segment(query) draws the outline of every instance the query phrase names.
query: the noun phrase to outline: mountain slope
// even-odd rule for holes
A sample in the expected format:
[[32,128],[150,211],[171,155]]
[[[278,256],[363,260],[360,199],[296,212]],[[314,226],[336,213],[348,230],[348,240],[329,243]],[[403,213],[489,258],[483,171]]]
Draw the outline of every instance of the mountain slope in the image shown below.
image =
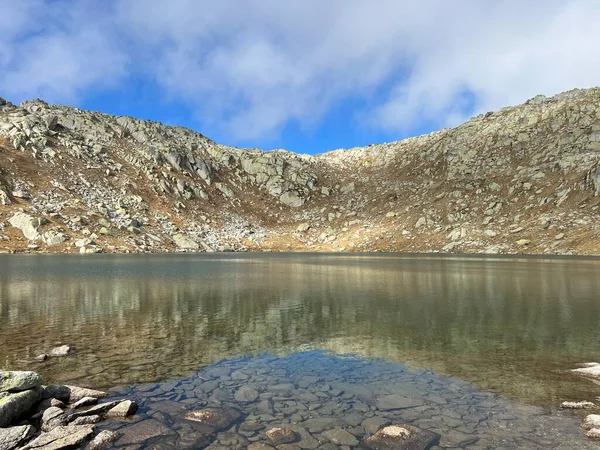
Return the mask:
[[600,254],[600,166],[600,89],[570,91],[551,98],[537,97],[521,105],[481,115],[458,127],[389,144],[328,152],[317,156],[299,155],[281,150],[268,152],[222,146],[188,129],[47,104],[38,99],[15,106],[0,99],[0,251],[71,252],[128,252],[249,250],[362,251]]

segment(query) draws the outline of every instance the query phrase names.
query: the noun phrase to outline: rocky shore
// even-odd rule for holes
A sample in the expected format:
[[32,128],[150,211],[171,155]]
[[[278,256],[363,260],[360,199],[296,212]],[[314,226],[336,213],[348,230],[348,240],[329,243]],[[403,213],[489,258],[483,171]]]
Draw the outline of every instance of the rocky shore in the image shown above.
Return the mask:
[[409,252],[600,255],[600,165],[600,88],[570,91],[550,98],[537,96],[524,104],[477,116],[456,128],[395,142],[308,156],[281,150],[240,149],[218,144],[192,130],[123,116],[119,117],[33,100],[17,106],[0,98],[0,251],[24,253],[53,252],[84,253],[254,251],[396,251]]
[[125,418],[135,414],[138,405],[129,400],[116,400],[104,402],[99,401],[108,395],[105,392],[68,385],[42,385],[42,378],[39,374],[29,371],[10,371],[0,370],[0,450],[54,450],[84,447],[89,450],[98,450],[106,448],[119,436],[115,433],[107,431],[95,434],[95,425],[102,420],[113,418]]

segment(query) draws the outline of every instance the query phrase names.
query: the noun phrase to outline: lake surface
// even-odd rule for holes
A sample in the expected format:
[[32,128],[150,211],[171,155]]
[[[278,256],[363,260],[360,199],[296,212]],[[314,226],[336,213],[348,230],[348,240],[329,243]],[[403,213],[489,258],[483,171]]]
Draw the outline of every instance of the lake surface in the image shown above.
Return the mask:
[[[515,414],[519,406],[555,407],[565,400],[592,400],[600,394],[598,385],[566,372],[580,362],[600,360],[600,259],[570,258],[499,257],[491,258],[384,255],[271,254],[182,255],[110,255],[0,256],[0,368],[37,370],[49,380],[96,387],[126,386],[123,391],[147,403],[144,415],[152,412],[152,395],[142,394],[166,386],[193,386],[201,372],[225,364],[234,364],[230,372],[254,365],[291,364],[281,378],[298,380],[316,370],[336,376],[335,383],[359,383],[364,369],[363,384],[376,383],[375,393],[385,380],[391,395],[395,385],[414,393],[418,377],[425,376],[426,383],[440,385],[436,395],[447,402],[453,385],[470,392],[476,405],[490,395],[506,414]],[[58,344],[70,344],[78,350],[75,356],[38,363],[32,358]],[[413,409],[413,420],[431,420],[424,398],[420,417]],[[190,405],[192,396],[163,392],[166,396]],[[259,371],[246,374],[252,383],[262,386]],[[221,390],[231,384],[231,379],[223,378]],[[463,434],[474,427],[465,420]],[[257,391],[264,395],[272,380]],[[211,392],[200,401],[211,403]],[[153,389],[139,390],[140,383]]]

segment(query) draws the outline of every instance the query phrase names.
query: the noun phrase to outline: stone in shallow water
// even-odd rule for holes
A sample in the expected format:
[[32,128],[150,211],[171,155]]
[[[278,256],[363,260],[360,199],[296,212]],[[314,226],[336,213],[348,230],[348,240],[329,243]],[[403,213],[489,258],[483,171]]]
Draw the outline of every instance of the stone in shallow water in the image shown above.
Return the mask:
[[80,445],[93,435],[94,429],[94,425],[84,425],[82,426],[63,426],[54,428],[53,430],[47,433],[43,433],[23,448],[25,450],[57,450],[69,448],[75,448]]
[[2,393],[0,396],[0,427],[7,427],[14,421],[20,418],[26,413],[30,411],[35,404],[40,399],[42,390],[38,388],[37,388],[15,393]]
[[17,448],[35,434],[35,429],[30,425],[23,426],[19,426],[7,428],[0,428],[0,450],[12,450]]
[[268,444],[259,442],[260,443],[253,443],[248,446],[247,450],[267,450],[274,449],[276,448]]
[[587,432],[586,435],[587,437],[595,439],[600,439],[600,428],[593,428]]
[[572,369],[571,371],[578,374],[595,378],[600,378],[600,363],[591,362],[593,363],[584,363],[584,367],[576,369]]
[[217,407],[215,408],[207,408],[200,410],[190,412],[185,415],[185,419],[202,423],[210,426],[218,430],[220,430],[228,428],[241,417],[241,414],[235,409],[227,407]]
[[574,402],[570,402],[566,401],[561,403],[561,408],[570,409],[587,409],[594,408],[597,406],[593,403],[588,401]]
[[409,425],[402,424],[388,426],[383,428],[373,435],[363,440],[362,445],[367,448],[374,450],[424,450],[429,448],[438,442],[440,437],[438,434]]
[[112,447],[112,443],[120,436],[120,433],[107,430],[103,430],[87,445],[86,450],[103,450]]
[[259,394],[254,388],[247,386],[243,386],[235,392],[234,397],[238,402],[253,402],[257,400]]
[[61,345],[63,346],[56,347],[50,350],[50,356],[57,357],[61,357],[68,356],[71,352],[71,347],[68,345]]
[[295,432],[289,428],[281,427],[270,428],[266,433],[266,436],[276,445],[292,443],[297,440],[297,436]]
[[128,400],[124,400],[119,403],[115,406],[106,412],[107,417],[127,417],[134,414],[137,410],[138,406],[135,402]]
[[116,442],[117,445],[122,446],[142,443],[146,440],[160,436],[175,436],[177,433],[173,430],[157,420],[153,419],[147,419],[126,427],[122,429],[122,435]]
[[584,429],[589,430],[595,428],[600,428],[600,415],[592,414],[588,415],[587,415],[582,426]]
[[399,394],[383,395],[377,399],[377,406],[379,410],[386,411],[390,411],[418,407],[424,405],[424,402],[420,399],[408,397]]
[[322,434],[333,443],[339,445],[351,446],[355,446],[359,443],[355,436],[347,431],[340,428],[336,428],[334,429],[326,431]]
[[42,383],[42,377],[35,372],[29,371],[4,371],[0,370],[0,392],[18,392],[38,387],[40,387]]

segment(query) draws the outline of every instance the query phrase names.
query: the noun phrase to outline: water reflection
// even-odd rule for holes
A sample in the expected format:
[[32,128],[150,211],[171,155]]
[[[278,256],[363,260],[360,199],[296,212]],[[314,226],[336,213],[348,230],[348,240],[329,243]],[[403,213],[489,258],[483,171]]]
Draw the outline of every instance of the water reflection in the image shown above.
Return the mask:
[[[270,351],[282,354],[308,345],[431,368],[442,374],[458,376],[489,389],[540,404],[555,404],[558,400],[592,398],[594,386],[558,372],[579,361],[597,359],[600,348],[599,261],[590,259],[456,258],[383,256],[291,255],[263,255],[69,256],[8,256],[0,258],[0,365],[12,368],[34,367],[53,379],[82,381],[95,386],[152,381],[187,375],[202,366],[233,355]],[[46,363],[43,367],[35,366],[28,359],[58,343],[69,343],[78,349],[77,357]]]

